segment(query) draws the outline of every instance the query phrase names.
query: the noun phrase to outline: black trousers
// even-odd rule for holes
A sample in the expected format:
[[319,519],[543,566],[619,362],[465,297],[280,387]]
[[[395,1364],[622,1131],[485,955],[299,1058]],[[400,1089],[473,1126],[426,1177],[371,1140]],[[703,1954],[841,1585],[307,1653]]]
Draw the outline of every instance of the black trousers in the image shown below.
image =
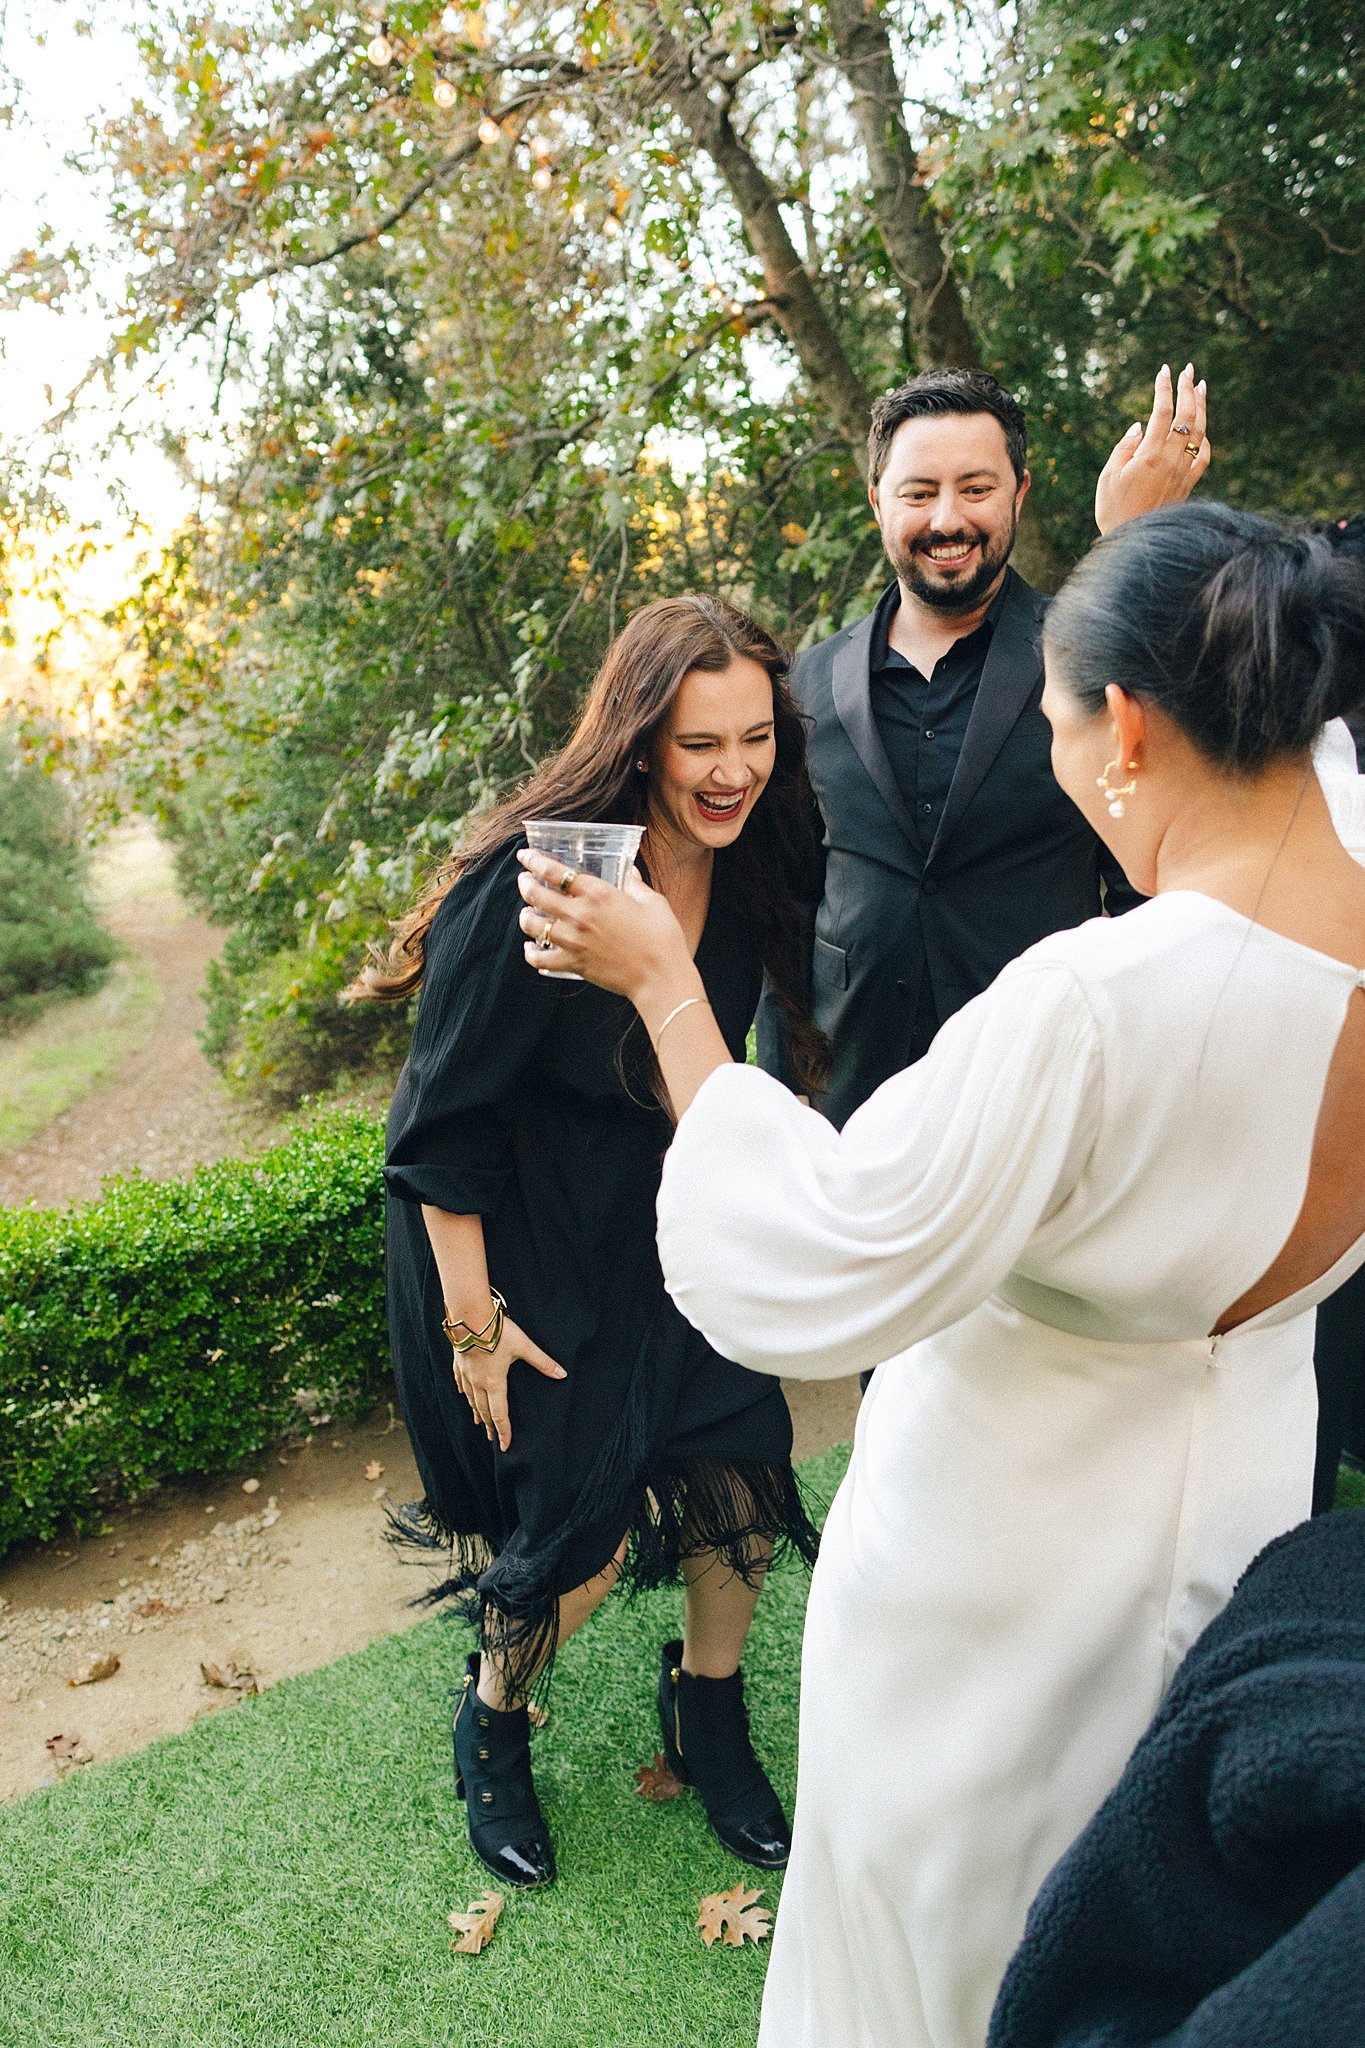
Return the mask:
[[1365,1462],[1365,1270],[1364,1266],[1319,1307],[1314,1363],[1318,1389],[1319,1413],[1312,1513],[1319,1514],[1331,1508],[1342,1450]]

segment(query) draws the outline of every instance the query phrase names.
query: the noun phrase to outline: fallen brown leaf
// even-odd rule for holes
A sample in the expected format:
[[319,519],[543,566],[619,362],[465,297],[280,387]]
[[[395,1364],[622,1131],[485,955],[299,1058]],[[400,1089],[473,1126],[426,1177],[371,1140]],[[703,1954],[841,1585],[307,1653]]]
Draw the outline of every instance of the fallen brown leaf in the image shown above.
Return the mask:
[[367,1482],[377,1481],[383,1474],[384,1466],[379,1460],[371,1459],[366,1464],[364,1468],[364,1477]]
[[452,1952],[478,1955],[492,1938],[497,1922],[505,1903],[503,1895],[490,1890],[471,1903],[465,1912],[453,1911],[448,1915],[448,1924],[460,1938],[451,1943]]
[[680,1796],[684,1789],[682,1782],[673,1773],[663,1753],[655,1750],[652,1764],[638,1767],[634,1772],[637,1794],[653,1802],[662,1803]]
[[133,1611],[138,1618],[147,1619],[167,1616],[177,1611],[159,1597],[151,1597],[136,1604]]
[[78,1733],[54,1735],[46,1740],[45,1747],[52,1755],[59,1770],[72,1769],[89,1763],[93,1756]]
[[771,1932],[771,1912],[754,1904],[762,1895],[762,1891],[738,1884],[729,1891],[705,1896],[701,1900],[696,1925],[708,1950],[719,1937],[725,1945],[741,1947],[746,1938],[756,1943],[766,1940]]
[[260,1688],[256,1674],[248,1667],[239,1665],[234,1658],[224,1665],[208,1661],[201,1661],[201,1672],[205,1683],[216,1688],[235,1691],[242,1695],[259,1693]]
[[74,1687],[100,1682],[112,1677],[120,1669],[120,1658],[116,1653],[109,1652],[93,1657],[77,1668],[66,1680],[67,1686]]

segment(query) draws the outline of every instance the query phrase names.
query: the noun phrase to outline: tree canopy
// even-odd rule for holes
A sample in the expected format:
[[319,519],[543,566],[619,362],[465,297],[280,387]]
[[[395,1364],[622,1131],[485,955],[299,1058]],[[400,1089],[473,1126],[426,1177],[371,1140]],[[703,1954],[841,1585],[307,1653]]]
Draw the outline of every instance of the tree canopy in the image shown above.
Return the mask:
[[[861,479],[871,399],[917,367],[984,363],[1016,389],[1030,417],[1035,490],[1023,566],[1048,582],[1088,544],[1094,474],[1164,360],[1194,358],[1210,382],[1218,494],[1264,507],[1334,515],[1362,502],[1362,152],[1361,23],[1326,0],[1214,0],[1194,11],[1156,0],[1137,18],[1104,0],[932,12],[903,0],[697,6],[679,0],[461,5],[240,0],[230,10],[159,9],[140,34],[146,91],[92,145],[112,181],[121,363],[203,362],[220,409],[181,426],[181,458],[205,479],[204,509],[119,616],[140,658],[104,768],[177,831],[192,886],[235,930],[218,1008],[221,1056],[250,1070],[242,1018],[285,1015],[315,990],[318,1031],[340,977],[476,806],[556,741],[623,612],[671,589],[719,587],[797,641],[835,629],[866,604],[883,571]],[[48,246],[15,257],[10,289],[55,300],[90,288],[93,253]]]

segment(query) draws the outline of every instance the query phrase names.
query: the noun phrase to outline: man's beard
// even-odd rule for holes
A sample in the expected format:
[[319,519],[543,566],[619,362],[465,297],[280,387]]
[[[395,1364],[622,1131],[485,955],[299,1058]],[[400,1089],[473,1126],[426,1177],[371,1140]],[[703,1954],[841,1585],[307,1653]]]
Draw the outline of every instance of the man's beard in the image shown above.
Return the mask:
[[[1017,532],[1017,517],[1011,519],[1008,532],[992,540],[976,532],[964,531],[954,535],[935,535],[918,543],[907,551],[886,549],[889,564],[904,588],[928,608],[952,616],[966,615],[978,608],[1007,564]],[[976,569],[968,579],[949,585],[932,580],[920,563],[931,547],[980,540],[983,549]]]

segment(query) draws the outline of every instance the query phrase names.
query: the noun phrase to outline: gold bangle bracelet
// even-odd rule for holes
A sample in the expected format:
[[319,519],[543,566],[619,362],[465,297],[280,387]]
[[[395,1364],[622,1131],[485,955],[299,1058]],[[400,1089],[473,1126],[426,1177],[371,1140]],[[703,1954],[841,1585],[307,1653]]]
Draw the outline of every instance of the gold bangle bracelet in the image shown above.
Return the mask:
[[674,1020],[691,1007],[702,1005],[710,1007],[708,998],[701,996],[686,999],[675,1006],[665,1017],[654,1038],[654,1048],[656,1055],[665,1033]]
[[473,1349],[491,1352],[496,1350],[501,1340],[506,1308],[505,1301],[496,1290],[490,1289],[490,1297],[494,1305],[491,1317],[481,1330],[475,1331],[462,1319],[443,1318],[441,1327],[456,1353],[464,1354]]

